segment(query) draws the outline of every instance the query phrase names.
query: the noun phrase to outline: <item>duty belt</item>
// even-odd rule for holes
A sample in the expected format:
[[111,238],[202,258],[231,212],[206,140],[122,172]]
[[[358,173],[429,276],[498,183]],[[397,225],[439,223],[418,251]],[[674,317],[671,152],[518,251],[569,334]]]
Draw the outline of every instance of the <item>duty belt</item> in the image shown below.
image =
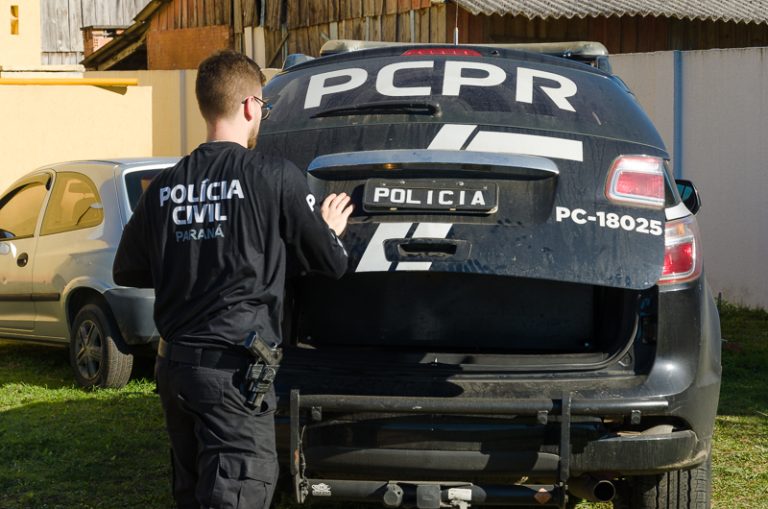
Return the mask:
[[237,369],[246,367],[250,362],[250,358],[244,350],[240,353],[229,350],[194,347],[183,345],[170,343],[161,338],[158,347],[157,355],[171,362],[216,369]]

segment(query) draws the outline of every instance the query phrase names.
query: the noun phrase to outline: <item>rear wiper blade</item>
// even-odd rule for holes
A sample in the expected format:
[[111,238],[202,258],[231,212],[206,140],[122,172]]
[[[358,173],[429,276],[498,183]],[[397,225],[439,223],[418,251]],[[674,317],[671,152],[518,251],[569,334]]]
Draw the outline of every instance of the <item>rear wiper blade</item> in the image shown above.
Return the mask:
[[330,108],[326,109],[314,114],[311,118],[337,116],[360,115],[385,114],[436,115],[440,110],[439,105],[429,102],[401,101],[389,101],[387,102],[363,103],[346,106]]

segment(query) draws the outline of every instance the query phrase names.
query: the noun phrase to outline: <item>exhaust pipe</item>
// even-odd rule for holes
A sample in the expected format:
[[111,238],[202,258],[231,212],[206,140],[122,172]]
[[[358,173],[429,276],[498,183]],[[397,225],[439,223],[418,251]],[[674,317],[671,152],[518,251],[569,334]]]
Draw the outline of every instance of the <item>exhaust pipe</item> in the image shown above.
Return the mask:
[[591,502],[609,502],[615,497],[616,493],[615,485],[612,481],[604,479],[599,479],[587,474],[585,474],[577,478],[570,480],[567,486],[567,490],[576,497],[587,500]]

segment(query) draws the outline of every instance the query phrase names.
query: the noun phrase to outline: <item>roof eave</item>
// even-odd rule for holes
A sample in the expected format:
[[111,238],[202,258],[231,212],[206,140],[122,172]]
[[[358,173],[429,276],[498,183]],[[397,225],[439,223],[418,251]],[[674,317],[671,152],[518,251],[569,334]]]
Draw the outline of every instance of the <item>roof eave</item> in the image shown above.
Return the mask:
[[145,44],[147,34],[150,24],[150,19],[162,5],[171,0],[151,0],[134,18],[134,23],[126,28],[124,32],[116,37],[80,62],[87,69],[108,70],[131,55]]

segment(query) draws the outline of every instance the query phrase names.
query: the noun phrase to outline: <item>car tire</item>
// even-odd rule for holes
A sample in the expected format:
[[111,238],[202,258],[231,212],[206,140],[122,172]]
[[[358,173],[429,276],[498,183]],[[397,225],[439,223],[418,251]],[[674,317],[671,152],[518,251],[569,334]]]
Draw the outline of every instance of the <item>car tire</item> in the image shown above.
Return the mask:
[[125,386],[129,380],[133,365],[133,356],[126,351],[122,337],[108,308],[100,304],[92,303],[84,306],[79,310],[73,322],[70,338],[70,360],[77,382],[84,387],[119,388]]
[[672,471],[660,475],[628,477],[618,494],[618,500],[614,501],[614,509],[709,509],[711,505],[711,458],[693,469]]

